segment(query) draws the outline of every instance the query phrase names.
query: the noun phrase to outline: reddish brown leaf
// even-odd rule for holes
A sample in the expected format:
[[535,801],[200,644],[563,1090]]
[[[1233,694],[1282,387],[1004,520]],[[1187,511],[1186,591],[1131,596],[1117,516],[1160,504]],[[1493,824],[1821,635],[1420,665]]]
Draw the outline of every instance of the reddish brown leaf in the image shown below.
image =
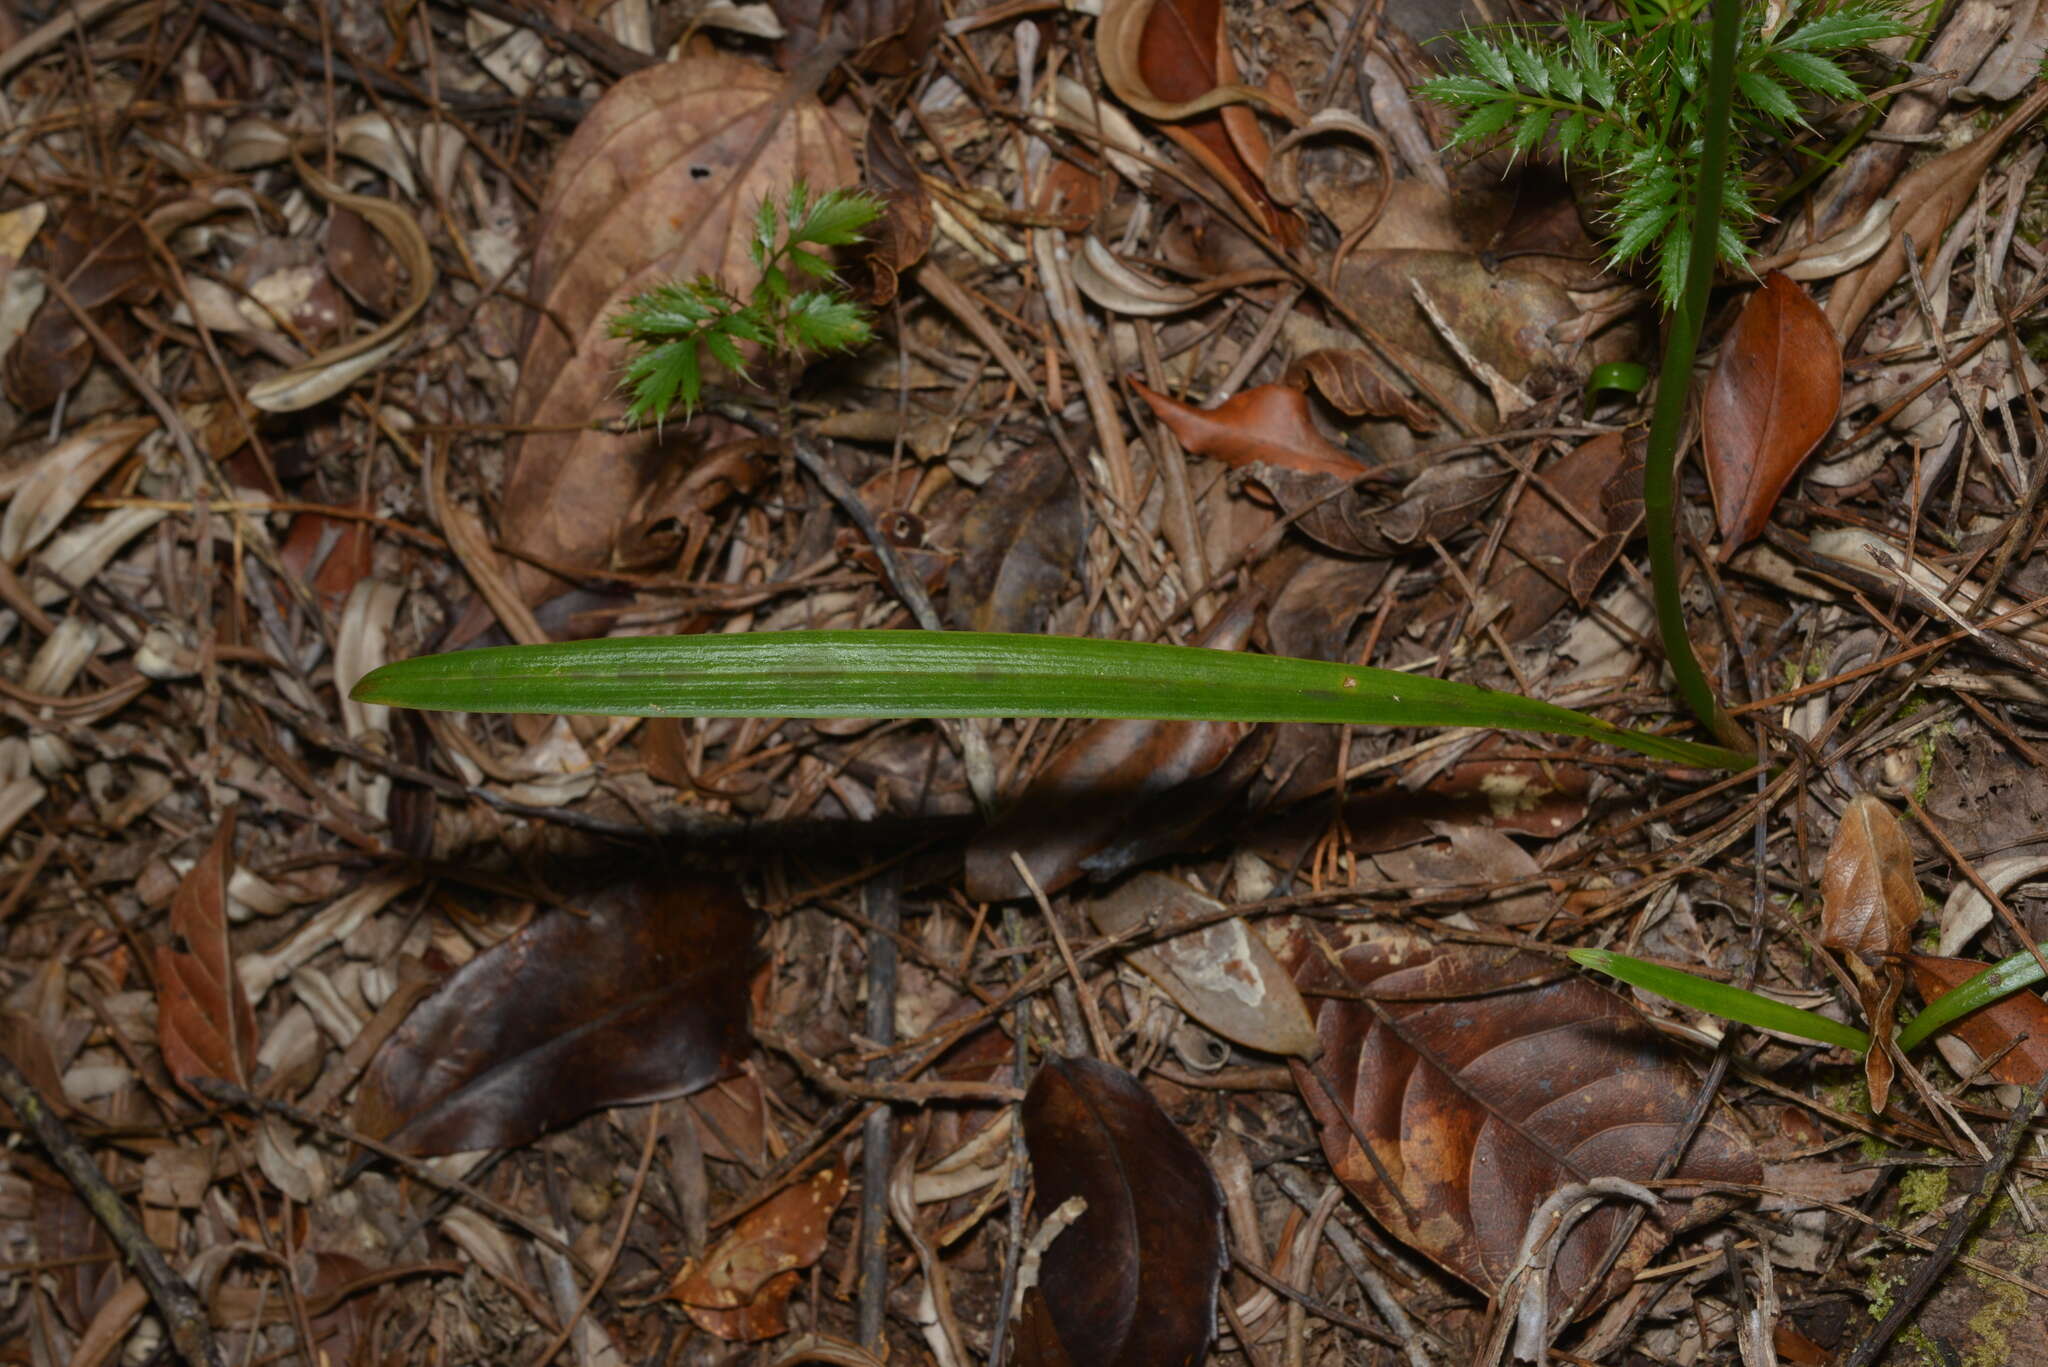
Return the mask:
[[[1963,1017],[1948,1027],[1946,1031],[1967,1044],[1980,1060],[1991,1060],[1990,1073],[2001,1082],[2030,1087],[2048,1070],[2048,1004],[2035,992],[2022,989]],[[1916,990],[1929,1005],[1981,972],[1987,965],[1973,960],[1911,954],[1905,960]]]
[[969,507],[959,537],[961,556],[949,576],[946,609],[950,623],[958,629],[1042,633],[1068,583],[1079,570],[1087,523],[1081,490],[1064,459],[1050,444],[1016,450],[986,482]]
[[[637,291],[704,273],[734,281],[752,278],[746,249],[758,201],[782,196],[796,178],[821,188],[854,183],[857,172],[848,138],[814,98],[785,107],[783,76],[762,66],[731,56],[697,55],[648,67],[611,86],[562,150],[549,181],[537,227],[532,293],[541,302],[525,350],[514,411],[532,429],[521,440],[502,504],[506,541],[546,562],[600,568],[640,493],[675,458],[654,429],[618,434],[578,429],[622,412],[617,376],[624,352],[607,331],[610,320]],[[529,601],[554,593],[562,583],[521,561],[513,580]]]
[[[1340,1179],[1389,1230],[1456,1275],[1491,1294],[1512,1267],[1533,1211],[1560,1186],[1599,1176],[1649,1180],[1682,1129],[1700,1083],[1679,1054],[1627,1001],[1547,959],[1502,951],[1439,947],[1397,931],[1344,948],[1332,962],[1323,945],[1304,937],[1293,948],[1298,980],[1307,994],[1372,992],[1372,1000],[1326,998],[1317,1017],[1324,1054],[1313,1070],[1295,1064],[1297,1084],[1321,1127],[1322,1145]],[[1550,1294],[1551,1313],[1560,1314],[1580,1295],[1619,1228],[1624,1213],[1609,1203],[1576,1225],[1557,1251]],[[1761,1171],[1747,1138],[1723,1111],[1713,1111],[1697,1131],[1679,1173],[1704,1178],[1753,1182]],[[1588,1307],[1617,1294],[1682,1222],[1683,1206],[1671,1201],[1641,1224]]]
[[[160,287],[145,234],[134,217],[113,217],[81,202],[69,206],[49,239],[46,272],[64,281],[74,300],[120,343],[130,341],[138,330],[119,306],[149,301]],[[67,305],[53,294],[44,300],[5,358],[5,389],[16,404],[29,412],[47,408],[82,379],[92,362],[95,347]]]
[[1434,433],[1440,424],[1435,412],[1401,391],[1387,378],[1368,352],[1357,348],[1326,348],[1304,354],[1289,364],[1282,383],[1304,389],[1310,381],[1334,408],[1352,417],[1396,417],[1417,433]]
[[356,1121],[365,1132],[408,1154],[435,1154],[518,1145],[596,1108],[677,1096],[700,1089],[727,1072],[744,1046],[749,980],[755,956],[755,917],[729,882],[679,879],[632,884],[548,913],[462,967],[413,1012],[375,1058],[362,1085]]
[[1913,872],[1912,849],[1898,820],[1881,800],[1866,794],[1855,799],[1845,811],[1823,863],[1821,942],[1828,947],[1850,951],[1868,964],[1910,951],[1911,929],[1921,914],[1921,894]]
[[1191,453],[1215,458],[1233,466],[1263,463],[1306,473],[1355,479],[1367,470],[1321,434],[1311,415],[1307,393],[1290,385],[1268,384],[1244,390],[1210,409],[1199,409],[1154,392],[1132,377],[1127,381]]
[[[1088,1058],[1046,1061],[1023,1102],[1022,1121],[1035,1181],[1034,1211],[1041,1221],[1073,1197],[1085,1198],[1088,1209],[1045,1251],[1038,1282],[1053,1333],[1068,1360],[1089,1367],[1199,1367],[1210,1347],[1218,1286],[1227,1261],[1222,1194],[1202,1155],[1136,1080],[1116,1067]],[[1022,1336],[1025,1350],[1043,1333],[1043,1325]],[[1049,1366],[1057,1357],[1023,1358]]]
[[237,975],[227,933],[225,889],[232,852],[233,814],[230,810],[206,853],[180,883],[170,908],[169,927],[174,943],[156,947],[159,1043],[167,1070],[183,1085],[199,1078],[221,1079],[246,1087],[258,1042],[252,1007]]
[[1747,302],[1723,344],[1702,395],[1702,433],[1705,465],[1714,494],[1724,556],[1760,534],[1785,486],[1832,425],[1842,393],[1842,355],[1834,329],[1802,286],[1774,270]]
[[744,1218],[700,1260],[686,1260],[673,1278],[667,1292],[706,1331],[731,1341],[755,1342],[787,1331],[786,1303],[803,1269],[813,1266],[824,1253],[829,1222],[846,1194],[849,1178],[844,1165],[836,1164],[777,1194]]
[[[1026,897],[1030,891],[1011,861],[1012,851],[1019,852],[1043,891],[1053,893],[1088,875],[1104,880],[1151,858],[1185,847],[1239,793],[1258,768],[1271,742],[1271,729],[1235,723],[1113,719],[1086,724],[1053,757],[1010,811],[974,839],[966,858],[966,889],[972,898],[989,901]],[[1201,644],[1221,649],[1242,649],[1254,620],[1254,603],[1244,598],[1214,621]]]

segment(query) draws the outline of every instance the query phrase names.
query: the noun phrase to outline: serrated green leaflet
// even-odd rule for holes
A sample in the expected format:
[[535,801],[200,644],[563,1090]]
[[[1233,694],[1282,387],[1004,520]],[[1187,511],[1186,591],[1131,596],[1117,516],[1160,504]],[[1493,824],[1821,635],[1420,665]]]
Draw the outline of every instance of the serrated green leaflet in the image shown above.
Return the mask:
[[956,632],[822,631],[618,639],[460,652],[389,664],[362,678],[351,694],[360,701],[433,710],[657,716],[951,717],[955,716],[1133,718],[1498,728],[1594,739],[1670,763],[1740,770],[1752,762],[1732,750],[1628,729],[1553,704],[1429,677],[1315,661],[1157,644],[1063,637]]
[[1676,1002],[1732,1020],[1780,1033],[1863,1052],[1870,1046],[1867,1032],[1806,1010],[1740,988],[1614,952],[1594,949],[1579,949],[1568,952],[1574,962]]

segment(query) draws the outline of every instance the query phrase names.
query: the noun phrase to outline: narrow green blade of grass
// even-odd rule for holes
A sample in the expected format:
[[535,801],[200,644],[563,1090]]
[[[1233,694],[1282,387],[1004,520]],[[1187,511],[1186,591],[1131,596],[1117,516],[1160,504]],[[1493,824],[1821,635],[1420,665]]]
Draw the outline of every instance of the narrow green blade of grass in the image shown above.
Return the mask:
[[1726,984],[1610,951],[1591,949],[1570,950],[1569,957],[1581,965],[1701,1011],[1775,1032],[1862,1052],[1870,1046],[1868,1033],[1814,1013]]
[[2031,951],[2023,951],[1992,965],[1937,1000],[1902,1028],[1896,1041],[1901,1051],[1909,1051],[1957,1019],[2042,980],[2042,968]]
[[1011,634],[905,631],[818,631],[630,638],[455,652],[385,665],[362,678],[351,695],[359,701],[432,710],[661,716],[930,717],[1071,717],[1338,723],[1418,727],[1469,726],[1592,738],[1663,761],[1699,767],[1743,770],[1753,761],[1733,750],[1630,730],[1553,704],[1422,676],[1331,663],[1159,644]]

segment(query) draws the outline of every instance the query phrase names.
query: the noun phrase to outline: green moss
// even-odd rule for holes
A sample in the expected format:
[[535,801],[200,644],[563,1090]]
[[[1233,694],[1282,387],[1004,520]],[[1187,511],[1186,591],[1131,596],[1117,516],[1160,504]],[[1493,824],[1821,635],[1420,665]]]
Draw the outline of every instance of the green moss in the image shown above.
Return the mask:
[[1950,1171],[1946,1168],[1916,1168],[1908,1170],[1900,1180],[1900,1211],[1906,1215],[1916,1217],[1931,1214],[1940,1209],[1949,1197]]

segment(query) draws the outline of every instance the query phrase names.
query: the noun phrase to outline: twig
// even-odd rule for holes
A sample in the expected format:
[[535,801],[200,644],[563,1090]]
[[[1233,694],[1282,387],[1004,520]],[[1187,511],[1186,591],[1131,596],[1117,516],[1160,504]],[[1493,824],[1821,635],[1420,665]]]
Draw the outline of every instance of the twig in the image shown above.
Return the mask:
[[567,1342],[594,1302],[615,1267],[639,1206],[661,1133],[660,1120],[661,1103],[658,1099],[649,1107],[646,1137],[636,1174],[613,1239],[575,1310],[530,1366],[546,1367]]
[[[882,1327],[887,1305],[889,1229],[890,1219],[888,1200],[894,1116],[887,1106],[877,1106],[867,1116],[863,1127],[862,1182],[860,1221],[858,1328],[860,1344],[871,1351],[882,1347]],[[900,925],[900,869],[890,868],[869,885],[867,894],[868,914],[879,932],[868,937],[866,1035],[878,1046],[894,1044],[898,962],[896,945],[890,935]],[[869,1065],[870,1081],[887,1081],[888,1061],[879,1058]]]
[[1104,1062],[1115,1063],[1115,1055],[1110,1037],[1100,1015],[1099,1008],[1079,968],[1074,955],[1047,897],[1020,852],[1012,850],[1010,858],[1013,865],[1044,916],[1077,994],[1097,1056]]
[[46,1100],[6,1054],[0,1052],[0,1095],[68,1180],[131,1263],[162,1318],[180,1358],[197,1367],[224,1367],[224,1360],[212,1336],[207,1312],[189,1283],[171,1268],[163,1252],[151,1241],[113,1189],[87,1149],[49,1108]]
[[789,1036],[757,1024],[754,1031],[755,1039],[788,1057],[809,1080],[834,1095],[872,1101],[922,1106],[937,1101],[961,1101],[1002,1104],[1021,1101],[1023,1088],[1006,1083],[965,1080],[920,1082],[891,1080],[884,1075],[861,1081],[845,1078],[819,1059],[808,1054]]
[[1912,1316],[1957,1255],[1967,1235],[1994,1198],[2018,1152],[2033,1115],[2048,1084],[2048,1070],[2027,1090],[2002,1131],[1996,1151],[1984,1168],[1970,1197],[1951,1219],[1934,1249],[1914,1272],[1878,1325],[1845,1359],[1841,1367],[1870,1367],[1904,1324]]

